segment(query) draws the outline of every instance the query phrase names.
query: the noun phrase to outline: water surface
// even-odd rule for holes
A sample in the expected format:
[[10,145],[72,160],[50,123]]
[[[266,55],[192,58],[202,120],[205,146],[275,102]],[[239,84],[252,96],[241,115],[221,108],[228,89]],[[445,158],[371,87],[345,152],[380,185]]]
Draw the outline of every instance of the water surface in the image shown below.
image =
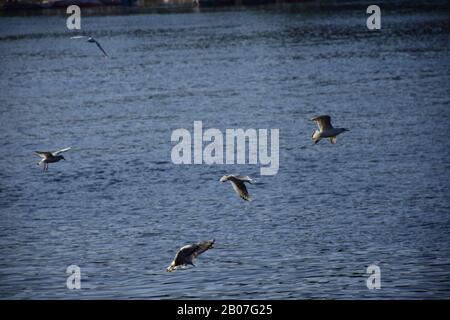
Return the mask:
[[[342,10],[305,10],[300,4],[291,6],[160,14],[89,16],[81,18],[83,31],[97,38],[111,55],[105,60],[94,45],[68,39],[73,34],[65,28],[65,16],[0,17],[0,231],[0,298],[13,299],[183,298],[284,299],[330,298],[450,298],[449,109],[450,105],[449,10],[422,10],[398,7],[383,12],[382,31],[367,31],[365,6],[354,5]],[[280,170],[276,176],[259,176],[259,165],[176,165],[171,162],[171,132],[179,127],[193,131],[193,121],[202,120],[205,128],[280,128]],[[217,247],[199,256],[197,267],[168,274],[165,270],[179,246],[215,237]],[[338,137],[336,146],[325,140],[314,146],[309,138],[316,125],[308,120],[318,114],[332,114],[334,124],[352,129]],[[230,185],[217,182],[223,174],[234,172],[251,175],[258,183],[248,188],[255,201],[247,203],[237,198]],[[36,166],[35,150],[53,150],[72,145],[67,160],[51,165],[47,174]],[[66,267],[73,264],[81,267],[83,289],[71,291],[66,288]],[[366,267],[375,263],[382,269],[381,290],[371,291],[366,288]]]

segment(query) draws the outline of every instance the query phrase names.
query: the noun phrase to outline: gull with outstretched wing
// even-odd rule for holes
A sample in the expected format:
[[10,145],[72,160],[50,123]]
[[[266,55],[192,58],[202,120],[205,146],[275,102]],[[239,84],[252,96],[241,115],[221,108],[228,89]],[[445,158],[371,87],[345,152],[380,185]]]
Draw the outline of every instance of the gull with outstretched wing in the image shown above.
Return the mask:
[[97,40],[90,36],[74,36],[70,38],[73,39],[86,39],[87,37],[87,42],[94,43],[97,45],[97,46],[102,52],[105,58],[109,57],[105,50],[103,48]]
[[167,272],[171,272],[177,268],[181,266],[190,265],[194,266],[193,261],[201,254],[207,250],[213,247],[215,240],[213,239],[193,244],[187,245],[180,248],[175,257],[169,266],[166,270]]
[[48,164],[57,162],[61,160],[65,160],[64,156],[60,154],[71,149],[70,147],[53,152],[41,151],[36,151],[36,152],[42,159],[36,164],[39,165],[43,165],[43,171],[48,171]]
[[247,201],[251,201],[251,198],[245,185],[245,182],[252,183],[253,183],[253,181],[250,177],[246,176],[238,175],[225,175],[218,181],[223,182],[229,181],[238,196]]
[[330,138],[330,142],[335,145],[337,137],[340,133],[350,130],[343,128],[334,128],[331,123],[331,117],[328,115],[323,115],[310,119],[318,125],[319,130],[315,130],[312,135],[312,141],[316,144],[323,138]]

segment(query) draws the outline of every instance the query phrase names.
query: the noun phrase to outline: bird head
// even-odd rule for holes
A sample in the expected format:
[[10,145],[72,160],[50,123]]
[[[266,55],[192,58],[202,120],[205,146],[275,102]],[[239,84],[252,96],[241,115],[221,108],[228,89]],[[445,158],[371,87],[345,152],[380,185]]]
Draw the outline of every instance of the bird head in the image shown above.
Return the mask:
[[228,181],[229,177],[228,175],[224,175],[219,181],[221,182],[225,182]]
[[170,265],[166,268],[166,272],[172,272],[175,268],[174,263],[170,263],[172,264]]

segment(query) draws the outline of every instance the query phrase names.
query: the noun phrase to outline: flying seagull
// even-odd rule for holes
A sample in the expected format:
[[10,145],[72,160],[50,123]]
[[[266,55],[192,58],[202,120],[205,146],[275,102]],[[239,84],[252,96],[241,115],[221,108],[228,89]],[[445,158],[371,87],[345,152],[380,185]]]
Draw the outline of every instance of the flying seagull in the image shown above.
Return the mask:
[[38,162],[37,165],[39,165],[43,164],[44,168],[43,167],[43,171],[48,171],[48,163],[52,163],[60,161],[61,159],[65,160],[64,156],[60,154],[71,149],[72,148],[68,147],[55,152],[50,152],[36,151],[37,154],[43,158],[43,159]]
[[104,49],[102,47],[98,41],[92,37],[88,36],[73,36],[75,37],[71,37],[71,39],[80,39],[87,38],[87,42],[94,43],[95,43],[102,52],[105,58],[109,57],[108,56],[108,55]]
[[245,185],[245,182],[252,183],[253,183],[253,181],[250,177],[246,176],[236,175],[238,176],[232,175],[224,175],[219,181],[223,182],[230,181],[236,193],[243,199],[247,201],[251,201],[251,198],[249,194]]
[[180,266],[187,265],[191,265],[195,266],[192,261],[200,255],[200,254],[213,247],[215,240],[213,239],[193,244],[184,246],[180,248],[176,255],[174,259],[166,270],[167,272],[171,272]]
[[327,115],[321,115],[323,116],[319,116],[312,119],[310,120],[316,122],[319,128],[319,130],[315,130],[312,135],[312,139],[316,145],[322,138],[330,138],[330,142],[333,144],[337,143],[336,142],[336,136],[345,131],[349,131],[348,129],[344,128],[334,128],[331,123],[331,117]]

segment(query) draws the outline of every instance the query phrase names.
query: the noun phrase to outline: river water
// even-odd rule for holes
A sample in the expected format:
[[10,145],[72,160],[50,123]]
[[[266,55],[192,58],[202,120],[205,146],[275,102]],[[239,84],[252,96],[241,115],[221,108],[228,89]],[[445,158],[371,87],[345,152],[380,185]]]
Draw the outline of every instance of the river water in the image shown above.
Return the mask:
[[[398,5],[382,8],[382,30],[369,31],[366,26],[366,5],[347,1],[345,6],[318,7],[299,4],[173,12],[82,16],[82,33],[94,36],[111,56],[105,60],[94,44],[69,38],[78,32],[66,30],[66,15],[42,16],[5,16],[0,18],[0,237],[0,299],[196,298],[207,299],[307,299],[450,298],[450,141],[449,137],[450,105],[450,9],[444,5],[436,9],[431,6]],[[260,176],[260,165],[177,165],[171,162],[171,133],[179,127],[191,131],[197,119],[206,128],[280,129],[280,169],[275,176]],[[215,248],[201,254],[193,268],[164,272],[178,249],[183,245],[212,238],[216,240]],[[316,125],[308,119],[321,114],[330,114],[335,125],[351,129],[338,137],[336,146],[325,140],[314,146],[310,136]],[[248,186],[253,202],[239,200],[228,183],[219,183],[221,175],[240,172],[256,179],[256,184]],[[71,146],[65,160],[51,165],[45,174],[37,165],[35,150],[54,150]],[[66,289],[66,269],[70,264],[81,267],[81,290]],[[381,289],[368,290],[366,268],[373,263],[381,268]]]

